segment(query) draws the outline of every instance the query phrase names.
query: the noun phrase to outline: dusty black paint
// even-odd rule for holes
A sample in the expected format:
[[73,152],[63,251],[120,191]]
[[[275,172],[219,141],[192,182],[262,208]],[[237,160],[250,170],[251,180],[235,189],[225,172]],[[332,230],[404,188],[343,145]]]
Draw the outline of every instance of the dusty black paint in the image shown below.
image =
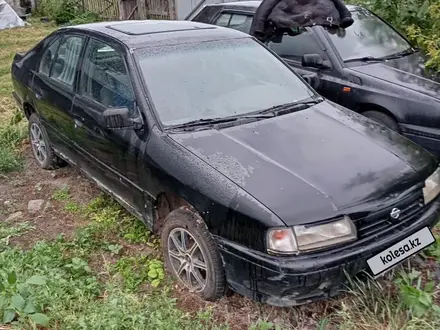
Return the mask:
[[[425,67],[426,56],[419,52],[396,59],[378,63],[364,63],[360,62],[344,63],[339,55],[338,51],[323,27],[317,26],[308,29],[314,34],[322,48],[322,52],[326,54],[331,64],[331,69],[318,69],[304,67],[298,62],[285,58],[284,60],[303,76],[310,75],[316,75],[314,88],[323,96],[354,111],[361,112],[372,110],[380,111],[392,116],[398,122],[401,133],[437,156],[440,156],[440,118],[438,114],[440,110],[440,76],[428,71]],[[214,24],[221,13],[234,13],[248,15],[253,17],[261,1],[241,1],[237,2],[205,6],[198,15],[194,17],[192,21]],[[347,6],[350,11],[367,10],[358,6]],[[342,92],[343,87],[351,87],[351,93]]]
[[[358,225],[359,229],[381,219],[394,206],[405,208],[411,206],[419,199],[424,180],[439,166],[432,156],[408,140],[357,114],[330,102],[324,101],[306,110],[223,128],[186,132],[164,130],[154,114],[147,87],[142,81],[130,49],[136,46],[153,47],[170,44],[250,37],[236,31],[222,28],[204,29],[204,25],[188,22],[188,26],[197,25],[199,29],[139,36],[129,36],[105,27],[107,22],[62,29],[45,39],[26,55],[17,55],[12,66],[12,78],[17,101],[23,110],[32,109],[40,115],[58,155],[80,168],[105,190],[120,200],[126,208],[152,228],[154,219],[152,209],[158,196],[178,196],[183,203],[174,206],[188,205],[199,213],[217,241],[222,254],[229,284],[238,292],[275,305],[298,304],[337,293],[343,280],[340,269],[345,268],[352,276],[365,267],[365,258],[374,252],[415,231],[423,224],[435,224],[439,207],[437,200],[427,207],[420,207],[399,224],[390,223],[372,236],[367,236],[350,244],[311,254],[292,257],[276,257],[266,253],[265,236],[268,228],[322,222],[348,213]],[[135,92],[138,109],[132,114],[143,124],[137,129],[109,129],[103,126],[99,113],[103,109],[78,94],[78,80],[73,90],[64,90],[62,86],[35,72],[42,50],[56,37],[72,33],[105,41],[123,50]]]

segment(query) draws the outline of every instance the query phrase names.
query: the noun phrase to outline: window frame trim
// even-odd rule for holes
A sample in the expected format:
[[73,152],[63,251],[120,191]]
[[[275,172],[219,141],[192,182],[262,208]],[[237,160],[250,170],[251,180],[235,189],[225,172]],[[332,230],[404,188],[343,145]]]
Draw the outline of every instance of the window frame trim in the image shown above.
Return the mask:
[[98,37],[94,36],[89,36],[87,43],[83,50],[83,54],[81,64],[78,80],[78,85],[76,89],[76,94],[84,100],[91,102],[104,109],[103,111],[108,108],[104,105],[96,100],[84,94],[81,86],[83,82],[85,61],[88,54],[88,50],[90,45],[93,40],[104,44],[111,47],[121,54],[127,76],[128,76],[134,100],[133,113],[138,113],[139,111],[137,108],[137,100],[134,86],[129,72],[128,67],[125,50],[123,46],[111,40],[104,40]]
[[50,74],[52,70],[53,64],[56,61],[51,61],[49,69],[49,74],[46,74],[41,71],[41,63],[46,53],[53,44],[59,40],[60,40],[60,43],[57,48],[55,54],[55,59],[57,55],[59,48],[64,37],[63,35],[55,34],[49,42],[43,49],[42,54],[43,55],[39,57],[36,69],[36,73],[37,73],[44,76],[48,78],[50,78]]
[[[83,34],[70,31],[57,37],[61,39],[60,44],[57,49],[56,56],[52,62],[50,70],[48,75],[41,73],[38,69],[37,74],[42,75],[53,83],[57,84],[65,88],[70,92],[75,92],[77,87],[78,75],[79,68],[82,62],[82,59],[85,48],[87,42],[88,36]],[[69,37],[79,37],[85,40],[82,46],[77,65],[75,72],[74,80],[72,86],[60,80],[54,79],[56,78],[51,77],[53,65],[58,58],[59,50],[62,42]],[[40,57],[38,68],[39,70],[40,63],[43,57]],[[56,38],[49,44],[51,45],[58,39]],[[48,48],[44,49],[47,50]]]

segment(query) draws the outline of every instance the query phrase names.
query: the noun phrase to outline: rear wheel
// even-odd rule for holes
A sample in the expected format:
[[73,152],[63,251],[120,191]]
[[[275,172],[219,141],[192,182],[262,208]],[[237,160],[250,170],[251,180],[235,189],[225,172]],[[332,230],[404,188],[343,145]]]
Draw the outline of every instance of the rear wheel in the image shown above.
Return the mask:
[[195,292],[207,300],[213,301],[218,299],[224,295],[226,284],[224,270],[218,249],[216,244],[204,223],[196,214],[186,210],[180,209],[171,212],[166,218],[161,234],[161,241],[164,254],[165,263],[167,270],[192,292]]
[[65,165],[65,162],[63,161],[54,154],[48,135],[44,127],[41,123],[39,116],[33,112],[29,118],[29,137],[33,154],[35,159],[40,167],[44,169],[53,169]]
[[390,116],[382,112],[376,111],[367,111],[362,113],[364,116],[373,120],[396,132],[399,132],[399,128],[397,122]]

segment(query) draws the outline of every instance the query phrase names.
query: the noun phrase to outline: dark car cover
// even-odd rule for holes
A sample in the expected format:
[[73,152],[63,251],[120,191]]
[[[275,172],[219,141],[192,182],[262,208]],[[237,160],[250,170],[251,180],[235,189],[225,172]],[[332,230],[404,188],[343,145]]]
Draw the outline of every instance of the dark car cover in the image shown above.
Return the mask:
[[266,41],[275,35],[282,33],[294,27],[307,27],[317,25],[332,28],[345,28],[353,24],[353,20],[349,11],[342,0],[263,0],[256,12],[251,28],[250,34],[262,41]]

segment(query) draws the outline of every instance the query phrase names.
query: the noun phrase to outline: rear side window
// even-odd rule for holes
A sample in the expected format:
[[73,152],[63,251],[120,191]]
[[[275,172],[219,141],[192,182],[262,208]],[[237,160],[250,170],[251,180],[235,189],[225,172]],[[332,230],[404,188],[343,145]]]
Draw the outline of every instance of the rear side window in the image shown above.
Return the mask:
[[131,84],[130,77],[126,68],[124,56],[122,52],[103,42],[93,39],[91,39],[87,48],[82,71],[81,86],[81,94],[99,103],[107,108],[112,107],[126,107],[133,111],[135,98],[133,89]]
[[270,42],[269,47],[276,53],[283,58],[300,62],[303,55],[308,54],[319,54],[323,59],[327,59],[326,53],[319,44],[312,31],[308,30],[309,29],[300,28],[291,35],[287,34],[283,35],[282,42],[278,43]]
[[48,48],[44,51],[40,61],[39,69],[38,71],[43,74],[49,76],[52,64],[55,59],[58,48],[60,44],[61,38],[62,37],[58,37],[55,41],[52,42]]
[[229,23],[228,27],[231,28],[238,30],[245,33],[249,33],[250,31],[251,26],[253,17],[252,16],[236,14],[233,14]]
[[50,77],[67,85],[73,87],[74,82],[83,45],[84,45],[84,38],[79,36],[67,36],[62,40],[57,52],[57,55],[55,61],[52,65],[50,73]]
[[222,13],[218,18],[215,23],[216,25],[230,28],[249,34],[253,18],[253,17],[248,15],[240,14]]

